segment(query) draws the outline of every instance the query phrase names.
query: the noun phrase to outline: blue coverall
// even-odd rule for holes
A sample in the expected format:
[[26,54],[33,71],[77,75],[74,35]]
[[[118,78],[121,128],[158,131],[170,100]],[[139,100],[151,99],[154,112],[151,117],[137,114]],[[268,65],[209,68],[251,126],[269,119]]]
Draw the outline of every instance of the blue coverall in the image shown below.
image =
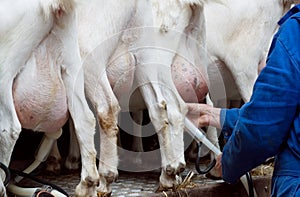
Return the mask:
[[270,157],[275,156],[275,167],[272,179],[272,196],[277,197],[281,196],[285,197],[296,196],[300,196],[300,4],[290,10],[278,23],[280,27],[273,39],[269,52],[266,66],[259,75],[253,89],[253,93],[250,101],[238,109],[221,109],[221,119],[222,131],[224,135],[228,140],[223,150],[222,161],[222,169],[223,179],[229,183],[235,183],[244,174],[260,164]]

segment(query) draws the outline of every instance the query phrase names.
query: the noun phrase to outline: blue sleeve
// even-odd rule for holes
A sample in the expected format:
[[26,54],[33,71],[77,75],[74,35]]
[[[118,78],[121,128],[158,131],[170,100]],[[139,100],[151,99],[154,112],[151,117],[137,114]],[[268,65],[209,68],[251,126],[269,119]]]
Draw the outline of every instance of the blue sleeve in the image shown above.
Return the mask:
[[220,121],[222,129],[221,132],[222,132],[225,139],[226,141],[230,137],[238,119],[239,115],[239,109],[235,108],[233,109],[221,109],[220,116]]
[[[221,118],[221,122],[223,126],[223,133],[231,129],[232,133],[223,149],[222,164],[222,169],[223,179],[229,183],[235,183],[244,174],[260,164],[268,158],[277,154],[281,146],[287,139],[294,119],[297,113],[297,105],[300,100],[300,62],[299,54],[300,48],[300,28],[298,20],[294,20],[286,24],[275,36],[272,43],[268,57],[267,64],[258,77],[255,83],[252,96],[249,102],[245,104],[238,110],[222,110]],[[224,113],[226,113],[226,117],[224,119]]]

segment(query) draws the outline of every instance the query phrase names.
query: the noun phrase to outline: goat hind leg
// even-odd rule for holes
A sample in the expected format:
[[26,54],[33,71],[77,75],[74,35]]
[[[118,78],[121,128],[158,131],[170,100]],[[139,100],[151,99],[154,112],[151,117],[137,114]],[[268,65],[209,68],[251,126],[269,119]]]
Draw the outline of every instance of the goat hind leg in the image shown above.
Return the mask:
[[68,154],[64,166],[65,164],[66,169],[70,170],[72,170],[70,171],[79,169],[81,163],[80,160],[80,153],[78,141],[75,134],[75,130],[73,121],[70,117],[69,122],[69,133],[70,137],[69,148],[69,152]]

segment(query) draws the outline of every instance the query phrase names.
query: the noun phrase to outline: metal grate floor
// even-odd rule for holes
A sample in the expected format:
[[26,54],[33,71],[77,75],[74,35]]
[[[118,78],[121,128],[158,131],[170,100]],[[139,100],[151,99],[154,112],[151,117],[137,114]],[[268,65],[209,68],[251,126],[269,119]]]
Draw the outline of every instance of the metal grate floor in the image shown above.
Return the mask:
[[[149,196],[159,196],[159,193],[154,193],[158,186],[158,182],[160,174],[160,169],[146,172],[131,172],[119,171],[119,177],[117,181],[112,184],[112,197],[126,197]],[[74,196],[74,191],[76,186],[80,180],[80,175],[79,171],[70,173],[63,173],[59,176],[46,174],[43,172],[43,168],[41,166],[35,174],[36,177],[43,180],[54,184],[60,187],[66,191],[70,196]],[[208,184],[220,182],[224,181],[216,181],[208,179],[201,175],[197,175],[196,172],[192,180],[196,184]],[[19,186],[26,187],[41,187],[41,185],[31,180],[24,178],[19,184]],[[189,167],[183,172],[183,177],[186,176],[189,171],[191,170],[195,171]],[[16,195],[9,195],[9,197],[12,197]]]

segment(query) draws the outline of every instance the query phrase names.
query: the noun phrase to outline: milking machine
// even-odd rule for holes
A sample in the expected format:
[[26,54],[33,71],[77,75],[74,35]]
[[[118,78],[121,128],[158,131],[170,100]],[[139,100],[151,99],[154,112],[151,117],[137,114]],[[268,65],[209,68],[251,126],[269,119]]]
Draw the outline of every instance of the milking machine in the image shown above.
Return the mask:
[[[200,163],[200,150],[201,144],[204,144],[208,148],[216,155],[220,155],[222,152],[208,140],[204,134],[204,132],[202,129],[198,128],[187,118],[185,118],[185,128],[188,133],[195,139],[198,145],[198,153],[197,158],[195,163],[195,167],[198,173],[201,174],[205,174],[209,172],[215,165],[216,163],[215,159],[208,165],[207,169],[203,170],[201,170],[199,165]],[[246,190],[249,197],[257,197],[257,194],[253,185],[252,178],[249,172],[245,174],[247,175],[242,176],[240,179]]]
[[10,180],[11,175],[9,170],[7,166],[6,166],[2,163],[0,161],[0,169],[2,169],[3,170],[5,174],[5,178],[3,182],[4,186],[7,186]]
[[[45,161],[53,145],[54,139],[57,139],[61,135],[61,131],[56,133],[52,134],[52,136],[45,136],[42,141],[35,157],[35,161],[28,167],[23,171],[16,170],[10,169],[6,166],[0,162],[0,169],[4,170],[5,176],[4,185],[6,186],[8,191],[13,194],[19,196],[42,197],[68,197],[68,194],[61,188],[51,183],[41,180],[29,174],[34,170],[44,161]],[[28,178],[38,183],[44,185],[41,187],[26,188],[15,185],[19,182],[24,178]],[[11,174],[18,175],[11,181]]]
[[38,183],[44,185],[41,187],[31,187],[33,188],[25,187],[27,188],[18,186],[14,183],[13,182],[8,184],[7,187],[8,190],[15,195],[20,196],[40,197],[68,197],[69,195],[61,188],[54,184],[44,181],[33,176],[29,174],[18,170],[10,169],[10,171],[14,174],[19,175],[17,176],[22,177],[30,179]]
[[[7,166],[0,162],[0,169],[4,170],[5,178],[3,182],[4,186],[10,191],[14,191],[12,193],[17,196],[21,196],[40,197],[68,197],[68,194],[63,190],[59,187],[53,184],[49,183],[46,182],[36,178],[26,173],[20,171],[9,169]],[[15,183],[10,183],[11,176],[11,172],[20,176],[28,178],[37,182],[44,185],[42,187],[26,188],[20,187],[14,184]]]

